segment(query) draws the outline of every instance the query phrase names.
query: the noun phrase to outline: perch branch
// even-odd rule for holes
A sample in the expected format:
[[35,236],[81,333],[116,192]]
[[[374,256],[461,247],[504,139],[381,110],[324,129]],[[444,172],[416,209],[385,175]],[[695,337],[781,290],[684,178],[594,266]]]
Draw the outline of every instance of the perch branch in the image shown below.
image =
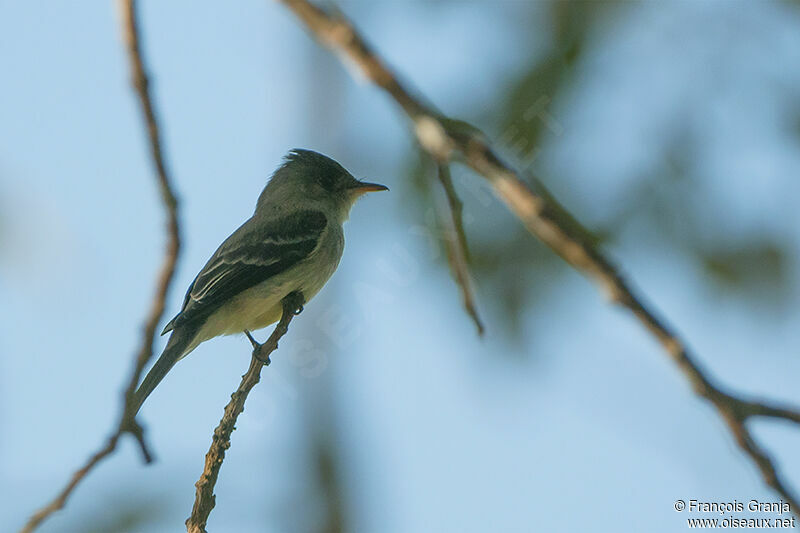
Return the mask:
[[708,400],[727,424],[740,448],[754,462],[766,484],[774,489],[797,515],[800,502],[778,473],[771,459],[755,441],[745,422],[754,417],[775,418],[800,423],[800,410],[793,407],[776,407],[763,402],[747,400],[724,391],[704,369],[670,326],[649,309],[633,288],[602,253],[573,230],[556,208],[544,196],[536,194],[521,178],[520,174],[501,160],[483,135],[475,128],[446,117],[411,94],[366,43],[349,21],[340,14],[331,14],[305,0],[280,0],[301,20],[316,39],[359,70],[367,79],[387,92],[410,118],[420,145],[440,163],[458,158],[489,182],[497,195],[518,218],[527,229],[571,265],[594,281],[612,301],[628,309],[648,332],[658,341],[686,378],[697,395]]
[[173,278],[180,248],[180,236],[178,216],[178,203],[172,188],[171,179],[164,160],[157,117],[148,88],[148,82],[139,39],[135,0],[120,0],[119,4],[124,39],[129,59],[132,84],[138,96],[148,132],[151,159],[155,167],[158,186],[167,217],[167,244],[162,265],[157,278],[155,294],[145,321],[141,342],[130,377],[125,389],[119,422],[105,445],[92,456],[81,468],[74,472],[70,480],[55,499],[35,513],[22,529],[21,533],[30,533],[53,513],[63,508],[74,489],[95,466],[115,450],[119,440],[124,433],[130,433],[137,440],[145,461],[151,462],[151,456],[145,441],[142,428],[135,419],[131,400],[143,370],[152,355],[155,333],[164,311],[167,293]]
[[304,299],[302,293],[292,292],[282,300],[282,315],[273,332],[265,343],[257,344],[248,333],[248,337],[254,346],[250,365],[237,390],[231,395],[231,399],[225,408],[223,416],[213,435],[211,445],[205,459],[204,471],[196,484],[196,495],[191,515],[186,521],[187,533],[206,533],[205,527],[209,516],[215,505],[214,488],[227,450],[230,446],[230,439],[239,415],[243,412],[245,402],[250,391],[259,382],[262,368],[268,363],[270,354],[277,349],[279,340],[286,334],[292,318],[302,310]]
[[451,226],[445,233],[445,240],[448,260],[453,276],[461,291],[462,301],[465,310],[475,324],[479,335],[483,335],[484,327],[478,313],[472,288],[471,278],[468,265],[469,255],[467,240],[463,225],[462,203],[458,196],[454,186],[448,164],[444,163],[437,163],[437,170],[438,177],[447,198]]

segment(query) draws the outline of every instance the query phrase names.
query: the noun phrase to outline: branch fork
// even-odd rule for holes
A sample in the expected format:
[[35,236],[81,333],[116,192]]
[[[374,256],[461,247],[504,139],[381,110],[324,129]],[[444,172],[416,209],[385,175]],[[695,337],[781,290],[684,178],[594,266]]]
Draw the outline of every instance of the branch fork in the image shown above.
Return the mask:
[[282,316],[269,338],[262,344],[255,341],[249,332],[245,332],[253,347],[251,362],[236,391],[231,395],[231,399],[225,408],[223,416],[213,434],[211,445],[206,455],[203,473],[195,485],[196,495],[191,515],[186,521],[187,533],[206,533],[205,527],[209,516],[215,505],[214,488],[227,450],[230,446],[230,439],[239,415],[243,412],[246,399],[251,390],[260,380],[261,370],[270,363],[269,355],[277,349],[279,340],[287,333],[291,320],[303,310],[304,298],[302,292],[293,292],[282,299]]

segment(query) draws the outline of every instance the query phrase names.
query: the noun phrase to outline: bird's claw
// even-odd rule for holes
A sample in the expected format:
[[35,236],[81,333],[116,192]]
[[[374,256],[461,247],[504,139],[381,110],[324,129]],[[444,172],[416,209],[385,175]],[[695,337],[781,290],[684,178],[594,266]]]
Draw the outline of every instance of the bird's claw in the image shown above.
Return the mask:
[[254,348],[252,355],[253,357],[254,358],[260,362],[265,366],[268,366],[272,363],[268,355],[264,359],[260,354],[260,345],[258,348]]
[[293,315],[298,316],[304,309],[303,305],[305,303],[303,295],[301,291],[295,291],[288,294],[283,300],[283,308],[285,312],[291,311]]
[[249,331],[245,330],[243,331],[251,343],[253,347],[252,356],[261,363],[266,366],[270,365],[271,362],[269,356],[265,358],[261,356],[260,352],[263,345],[255,340]]

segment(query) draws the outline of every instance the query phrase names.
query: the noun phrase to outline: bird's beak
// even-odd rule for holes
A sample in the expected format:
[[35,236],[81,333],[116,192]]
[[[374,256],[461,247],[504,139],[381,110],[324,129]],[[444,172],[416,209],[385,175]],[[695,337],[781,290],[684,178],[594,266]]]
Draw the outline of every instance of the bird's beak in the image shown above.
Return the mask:
[[389,188],[381,184],[359,181],[351,187],[357,194],[361,194],[371,192],[389,190]]

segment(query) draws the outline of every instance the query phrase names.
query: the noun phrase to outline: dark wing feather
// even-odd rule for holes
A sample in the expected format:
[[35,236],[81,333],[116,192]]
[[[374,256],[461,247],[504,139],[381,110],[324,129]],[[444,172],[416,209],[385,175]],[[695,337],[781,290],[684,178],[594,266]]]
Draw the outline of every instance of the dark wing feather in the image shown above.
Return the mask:
[[285,271],[310,255],[316,248],[328,221],[320,211],[305,210],[261,224],[251,218],[224,242],[199,273],[187,292],[181,312],[166,326],[164,333],[183,323],[203,320],[236,295],[264,281]]
[[195,278],[189,286],[185,294],[184,300],[181,308],[181,312],[168,322],[162,331],[160,335],[164,335],[168,332],[173,330],[175,323],[181,315],[181,314],[186,307],[189,302],[190,296],[199,275],[195,277]]

